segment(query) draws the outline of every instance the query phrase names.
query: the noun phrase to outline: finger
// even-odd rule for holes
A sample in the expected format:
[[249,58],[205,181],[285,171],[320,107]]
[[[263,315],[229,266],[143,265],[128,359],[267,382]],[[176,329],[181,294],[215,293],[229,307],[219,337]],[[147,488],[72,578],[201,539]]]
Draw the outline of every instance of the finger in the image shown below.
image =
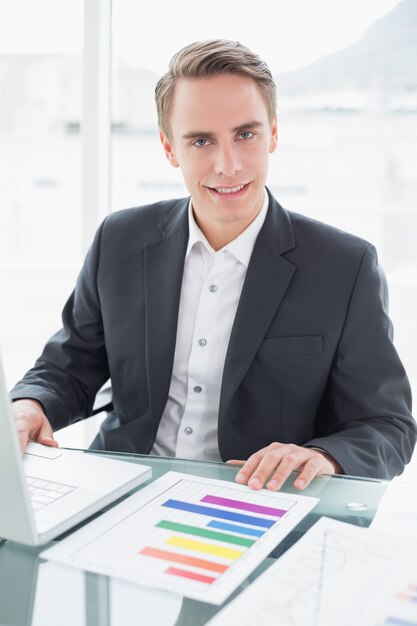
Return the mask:
[[21,420],[16,420],[16,427],[18,435],[20,448],[23,455],[25,453],[29,438],[29,435],[27,427],[25,422]]
[[312,480],[316,476],[326,474],[331,475],[336,473],[333,463],[325,456],[320,452],[305,464],[303,469],[293,485],[297,488],[301,489],[305,488]]
[[318,456],[309,459],[305,464],[300,474],[296,480],[295,479],[294,485],[297,489],[301,490],[308,486],[311,482],[318,474],[323,473],[323,464],[322,459]]
[[250,456],[236,476],[236,481],[243,484],[246,484],[252,476],[261,462],[266,450],[266,448],[257,452]]
[[[275,442],[274,443],[255,454],[248,461],[247,466],[248,472],[252,472],[246,479],[249,487],[253,489],[259,489],[265,486],[266,481],[276,469],[285,455],[293,452],[296,448],[296,446],[289,444],[282,444]],[[254,462],[252,465],[252,459]],[[255,461],[257,464],[255,467]]]
[[45,420],[40,430],[38,437],[38,442],[47,445],[56,447],[59,445],[54,438],[52,427],[50,425],[49,421]]
[[38,439],[38,443],[42,443],[41,444],[50,446],[55,447],[59,447],[59,445],[57,441],[52,437],[43,436],[39,435]]
[[269,490],[275,491],[279,490],[294,471],[300,467],[306,459],[305,451],[301,450],[293,451],[284,455],[281,459],[279,465],[272,475],[266,486]]
[[[268,485],[271,475],[275,475],[278,467],[279,469],[283,461],[288,455],[288,447],[284,445],[279,448],[271,450],[271,452],[267,453],[260,462],[258,466],[248,481],[249,488],[257,489],[264,487],[268,480]],[[287,472],[291,473],[292,469],[291,467]],[[285,467],[283,467],[283,471],[285,472]],[[286,473],[284,477],[288,477]],[[281,481],[284,482],[285,478]]]
[[245,460],[237,460],[234,459],[226,461],[227,464],[234,465],[243,465],[245,464]]

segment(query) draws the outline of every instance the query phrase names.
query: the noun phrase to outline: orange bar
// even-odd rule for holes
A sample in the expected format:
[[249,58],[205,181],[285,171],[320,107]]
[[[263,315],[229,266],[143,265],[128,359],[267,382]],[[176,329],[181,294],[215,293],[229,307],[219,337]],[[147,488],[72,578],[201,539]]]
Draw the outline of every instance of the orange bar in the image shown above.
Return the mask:
[[138,553],[140,554],[164,560],[188,565],[222,573],[228,569],[229,566],[209,561],[172,552],[150,547],[146,547]]
[[218,579],[214,577],[203,575],[192,571],[180,569],[180,568],[171,567],[166,570],[165,574],[166,573],[171,574],[205,583],[211,584],[213,582]]

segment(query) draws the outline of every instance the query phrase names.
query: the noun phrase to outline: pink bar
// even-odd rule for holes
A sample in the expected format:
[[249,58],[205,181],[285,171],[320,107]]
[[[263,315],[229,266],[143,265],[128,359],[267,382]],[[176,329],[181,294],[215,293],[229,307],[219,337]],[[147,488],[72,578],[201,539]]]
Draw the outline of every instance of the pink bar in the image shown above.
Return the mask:
[[249,511],[255,513],[268,515],[280,518],[288,511],[280,509],[259,505],[232,499],[224,498],[216,496],[207,495],[200,500],[201,502],[219,505],[241,510]]

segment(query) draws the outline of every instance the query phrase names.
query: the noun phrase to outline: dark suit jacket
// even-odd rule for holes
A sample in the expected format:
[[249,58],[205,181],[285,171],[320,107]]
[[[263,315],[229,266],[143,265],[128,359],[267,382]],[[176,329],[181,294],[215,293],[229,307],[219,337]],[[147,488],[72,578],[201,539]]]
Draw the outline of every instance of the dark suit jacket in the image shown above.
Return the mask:
[[[271,195],[268,213],[255,245],[238,306],[225,361],[218,420],[218,440],[222,459],[246,459],[250,454],[275,441],[318,447],[328,450],[348,474],[388,478],[401,472],[411,455],[416,439],[416,426],[410,412],[411,400],[408,380],[391,340],[391,324],[386,312],[384,287],[374,248],[365,241],[318,222],[284,210]],[[56,429],[90,413],[97,390],[111,377],[115,415],[102,433],[103,445],[108,449],[147,453],[151,450],[168,395],[172,371],[181,283],[188,236],[187,198],[116,212],[107,217],[99,229],[73,292],[63,311],[63,329],[50,339],[37,363],[14,388],[12,398],[30,397],[39,399]]]

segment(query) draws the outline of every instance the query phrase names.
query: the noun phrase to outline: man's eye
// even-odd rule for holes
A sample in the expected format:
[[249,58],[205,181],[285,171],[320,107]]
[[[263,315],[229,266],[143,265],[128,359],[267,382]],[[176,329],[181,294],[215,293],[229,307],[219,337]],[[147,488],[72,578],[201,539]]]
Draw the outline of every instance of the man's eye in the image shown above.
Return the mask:
[[254,135],[254,133],[250,131],[242,131],[244,132],[240,133],[239,137],[245,140],[247,139],[251,139]]
[[194,146],[199,147],[203,147],[207,145],[208,145],[209,141],[208,139],[202,138],[201,139],[197,139],[193,144]]

